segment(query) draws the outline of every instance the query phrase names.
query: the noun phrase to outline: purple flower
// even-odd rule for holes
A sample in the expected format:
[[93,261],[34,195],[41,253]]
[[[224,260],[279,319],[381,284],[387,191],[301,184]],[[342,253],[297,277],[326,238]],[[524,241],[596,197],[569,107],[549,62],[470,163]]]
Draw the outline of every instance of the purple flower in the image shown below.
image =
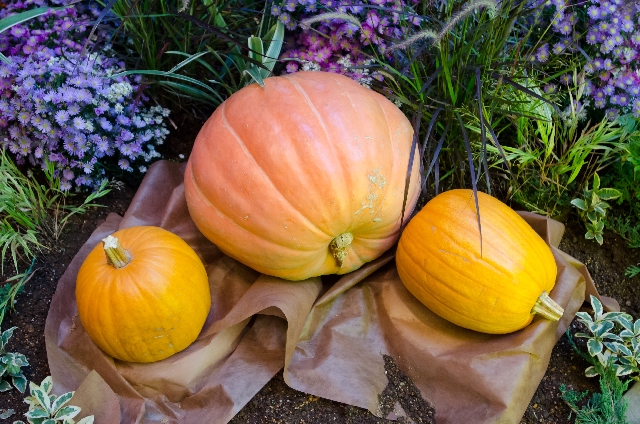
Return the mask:
[[596,6],[590,6],[588,10],[588,14],[591,18],[592,19],[596,20],[600,18],[601,16],[601,10]]
[[69,120],[70,116],[70,114],[65,110],[59,110],[55,115],[55,119],[58,124],[62,126],[63,125]]
[[536,59],[540,62],[544,63],[545,62],[549,59],[549,48],[548,44],[545,43],[545,44],[541,46],[538,50],[536,54]]
[[73,119],[73,125],[76,129],[81,130],[85,128],[86,127],[86,123],[82,117],[81,117],[78,116]]

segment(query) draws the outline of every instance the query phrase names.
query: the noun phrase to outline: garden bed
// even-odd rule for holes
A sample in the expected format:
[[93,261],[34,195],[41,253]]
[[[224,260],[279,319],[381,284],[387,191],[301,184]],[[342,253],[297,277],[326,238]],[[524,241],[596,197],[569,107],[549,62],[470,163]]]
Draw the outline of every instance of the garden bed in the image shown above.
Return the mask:
[[[55,291],[57,282],[76,253],[92,232],[111,211],[123,215],[135,193],[136,187],[125,185],[101,200],[106,207],[92,210],[84,216],[73,218],[55,251],[42,255],[36,265],[37,271],[17,299],[17,314],[12,314],[5,318],[6,328],[16,325],[18,330],[10,343],[9,350],[26,354],[30,364],[25,373],[29,381],[41,382],[49,373],[44,338],[44,326],[51,299]],[[573,217],[567,222],[566,233],[559,248],[587,265],[600,293],[614,298],[620,302],[622,310],[636,317],[640,315],[640,287],[637,282],[624,276],[626,266],[640,262],[639,250],[629,249],[624,241],[614,234],[606,232],[603,246],[585,239],[583,225]],[[303,422],[336,422],[375,423],[386,422],[361,409],[301,393],[287,387],[280,372],[232,419],[232,423]],[[554,348],[548,369],[521,422],[569,423],[570,408],[559,398],[559,387],[563,384],[575,390],[598,391],[597,380],[584,377],[584,369],[589,365],[574,352],[565,335]],[[419,397],[418,391],[388,357],[387,372],[390,383],[381,398],[381,404],[389,410],[397,410],[398,415],[407,415],[416,423],[433,422],[429,403]],[[0,395],[0,413],[10,408],[17,412],[9,419],[16,419],[28,410],[23,401],[23,396],[14,389]],[[178,159],[178,150],[167,154]],[[11,265],[5,264],[7,271],[11,272]],[[574,320],[571,331],[576,332]]]

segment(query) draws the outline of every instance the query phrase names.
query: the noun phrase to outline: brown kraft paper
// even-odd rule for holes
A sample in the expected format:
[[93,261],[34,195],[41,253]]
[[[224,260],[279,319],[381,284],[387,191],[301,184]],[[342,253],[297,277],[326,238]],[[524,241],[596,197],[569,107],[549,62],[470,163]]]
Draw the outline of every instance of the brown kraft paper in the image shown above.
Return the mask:
[[[318,276],[298,283],[262,275],[225,255],[200,234],[190,218],[184,197],[183,165],[161,160],[150,168],[124,217],[111,213],[79,251],[60,280],[47,317],[45,335],[48,358],[56,394],[76,389],[75,399],[84,406],[82,416],[93,414],[103,423],[227,423],[283,366],[286,383],[296,390],[368,409],[379,416],[378,396],[387,384],[382,354],[391,355],[434,407],[438,424],[470,422],[477,423],[518,423],[546,370],[552,348],[568,326],[588,294],[598,294],[585,266],[557,248],[565,228],[561,223],[527,212],[521,214],[551,246],[558,266],[558,278],[550,296],[566,310],[559,323],[537,318],[523,330],[505,335],[487,335],[458,327],[433,314],[405,289],[396,272],[393,250],[329,285]],[[199,337],[190,347],[167,359],[151,364],[127,363],[106,355],[91,341],[78,318],[75,297],[75,281],[79,267],[92,248],[113,231],[137,225],[154,225],[176,233],[194,249],[207,268],[213,305]],[[614,299],[602,299],[609,310],[620,310]]]

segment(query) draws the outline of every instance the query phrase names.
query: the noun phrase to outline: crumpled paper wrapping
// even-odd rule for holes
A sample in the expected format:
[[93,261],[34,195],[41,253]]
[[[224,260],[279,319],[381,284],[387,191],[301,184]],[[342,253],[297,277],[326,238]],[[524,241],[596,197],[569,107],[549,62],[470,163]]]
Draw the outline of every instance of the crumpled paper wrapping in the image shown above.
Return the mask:
[[[559,323],[537,318],[523,330],[505,335],[487,335],[457,327],[429,311],[405,289],[396,272],[393,250],[354,272],[337,279],[312,278],[301,282],[291,282],[260,274],[223,254],[199,232],[190,219],[184,197],[183,165],[162,161],[152,165],[124,217],[111,213],[79,251],[60,280],[47,317],[45,335],[48,359],[56,393],[77,390],[73,400],[84,407],[82,416],[94,414],[98,423],[226,423],[284,366],[284,379],[290,387],[307,393],[364,408],[379,416],[378,396],[387,384],[382,354],[391,355],[420,390],[424,398],[435,406],[437,423],[518,423],[546,370],[551,351],[589,294],[598,294],[585,266],[557,249],[565,227],[560,223],[529,213],[521,214],[551,246],[558,266],[558,280],[550,296],[566,310]],[[76,314],[75,281],[79,267],[92,248],[113,231],[137,225],[155,225],[176,233],[192,246],[207,267],[213,305],[199,338],[187,349],[162,361],[149,364],[126,363],[104,354],[89,338]],[[604,304],[611,310],[619,309],[615,300],[604,298]]]

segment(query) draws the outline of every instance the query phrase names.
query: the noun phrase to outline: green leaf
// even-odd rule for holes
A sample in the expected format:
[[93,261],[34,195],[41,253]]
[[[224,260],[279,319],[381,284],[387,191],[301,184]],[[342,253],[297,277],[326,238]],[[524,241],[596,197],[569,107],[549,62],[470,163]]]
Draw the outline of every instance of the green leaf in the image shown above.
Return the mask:
[[77,422],[76,424],[93,424],[94,422],[94,416],[92,415],[87,417],[86,417]]
[[590,314],[586,312],[578,312],[577,311],[576,316],[580,321],[584,323],[588,323],[593,322],[593,320]]
[[53,384],[51,376],[47,376],[42,382],[40,387],[48,394],[51,392]]
[[65,393],[57,398],[53,403],[51,407],[51,414],[55,414],[73,397],[74,393],[73,391]]
[[12,387],[8,381],[4,380],[0,380],[0,392],[4,392],[12,389]]
[[27,383],[27,379],[21,374],[22,375],[12,377],[12,381],[14,386],[22,393],[24,393],[26,389]]
[[249,57],[262,63],[263,62],[264,54],[262,39],[253,35],[248,38]]
[[[284,36],[284,24],[279,20],[278,20],[275,27],[275,31],[272,39],[270,43],[265,56],[266,56],[263,60],[263,65],[271,71],[273,71],[276,61],[280,54],[281,49],[283,44]],[[268,75],[268,72],[265,77],[265,79]]]
[[0,419],[4,420],[5,419],[9,418],[11,415],[15,414],[15,410],[13,409],[7,409],[1,414],[0,415]]
[[599,190],[600,184],[600,179],[597,173],[594,173],[593,184],[593,185],[592,189],[597,192]]
[[252,79],[262,87],[265,87],[264,82],[260,71],[261,70],[256,67],[250,67],[243,72],[247,74],[252,78]]
[[573,199],[570,203],[581,210],[585,211],[589,208],[588,207],[585,201],[582,199],[576,198],[578,199]]
[[[23,12],[4,18],[0,20],[0,33],[1,33],[12,27],[21,23],[42,15],[48,12],[52,8],[46,7],[42,7]],[[54,8],[55,11],[61,8]]]
[[603,243],[603,238],[601,234],[596,234],[595,236],[595,240],[597,241],[599,245],[602,245]]
[[634,367],[626,365],[617,365],[616,363],[615,367],[617,376],[621,376],[628,375],[634,372]]
[[601,199],[606,200],[610,200],[618,198],[623,194],[621,192],[615,189],[611,188],[603,188],[598,191],[598,194]]
[[594,366],[589,366],[585,371],[585,376],[588,377],[595,377],[599,375]]
[[587,218],[593,223],[597,222],[599,218],[596,213],[595,211],[591,210],[587,212]]
[[40,387],[34,384],[30,384],[30,391],[31,395],[35,398],[45,411],[49,414],[51,406],[50,399],[47,393]]
[[602,322],[598,322],[594,324],[593,325],[590,329],[594,335],[595,336],[600,339],[600,338],[604,338],[606,333],[612,329],[613,329],[614,325],[612,322],[608,321],[604,321]]
[[599,341],[594,339],[589,339],[587,343],[588,350],[590,355],[594,357],[601,353],[604,346],[603,346],[602,342]]
[[4,349],[5,346],[8,341],[12,336],[14,332],[18,327],[14,326],[14,327],[8,329],[4,331],[0,337],[0,349]]
[[55,415],[55,419],[58,420],[72,419],[73,418],[80,413],[81,410],[82,409],[76,406],[63,406],[63,407],[59,409],[58,413]]
[[34,408],[29,410],[25,415],[28,419],[39,418],[48,418],[51,416],[50,415],[47,411],[40,407],[36,407]]

